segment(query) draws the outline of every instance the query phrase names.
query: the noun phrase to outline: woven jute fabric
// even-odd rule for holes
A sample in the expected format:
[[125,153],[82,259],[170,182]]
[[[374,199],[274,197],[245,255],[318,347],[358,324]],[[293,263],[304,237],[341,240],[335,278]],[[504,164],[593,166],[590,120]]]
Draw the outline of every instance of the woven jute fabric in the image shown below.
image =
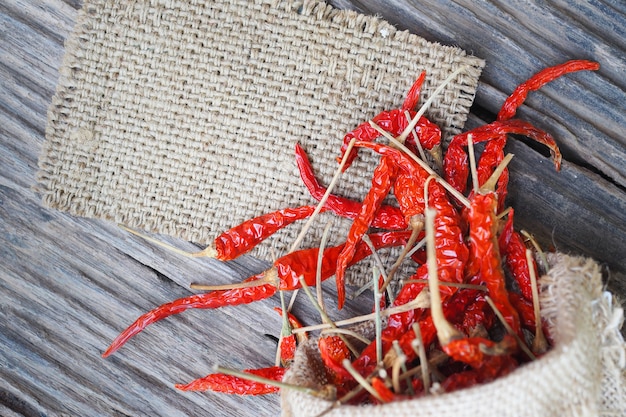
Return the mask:
[[[241,0],[173,1],[86,0],[68,42],[57,90],[50,107],[44,147],[40,158],[38,180],[44,205],[79,216],[107,219],[130,227],[167,234],[200,243],[210,243],[216,234],[246,219],[284,207],[313,203],[300,181],[293,156],[296,141],[305,146],[320,181],[327,185],[336,169],[341,140],[345,134],[383,110],[399,107],[408,89],[423,69],[429,72],[422,92],[425,100],[453,70],[468,66],[435,100],[426,115],[441,126],[445,140],[463,128],[484,62],[456,48],[429,42],[376,18],[334,9],[321,1]],[[335,192],[353,198],[362,198],[371,185],[371,174],[377,158],[370,152],[361,152],[362,158],[343,175]],[[280,255],[300,229],[291,227],[255,253],[266,258],[272,245]],[[342,237],[348,223],[340,221],[331,237]],[[319,238],[321,227],[314,227],[309,241]]]
[[[623,309],[612,298],[610,293],[603,291],[600,268],[593,260],[560,254],[549,257],[550,271],[540,279],[542,316],[547,320],[555,344],[551,351],[541,358],[523,366],[507,376],[487,384],[446,394],[432,395],[418,399],[373,406],[341,406],[333,408],[333,403],[292,390],[282,390],[282,417],[311,417],[323,414],[327,417],[344,416],[392,417],[411,416],[453,417],[462,416],[527,416],[531,417],[592,416],[626,416],[626,345],[620,331],[623,321]],[[325,384],[325,371],[314,339],[298,348],[294,363],[285,376],[285,382],[320,390]]]

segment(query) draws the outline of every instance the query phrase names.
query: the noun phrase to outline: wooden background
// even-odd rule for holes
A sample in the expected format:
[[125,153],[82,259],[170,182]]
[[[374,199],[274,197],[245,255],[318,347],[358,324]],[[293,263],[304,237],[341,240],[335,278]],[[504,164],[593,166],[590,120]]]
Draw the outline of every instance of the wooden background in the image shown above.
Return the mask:
[[[36,190],[37,159],[44,139],[47,106],[54,92],[66,40],[82,2],[54,0],[30,1],[6,0],[0,4],[0,416],[185,416],[189,415],[276,416],[279,412],[278,397],[240,398],[211,394],[177,392],[172,385],[205,375],[216,362],[235,368],[271,366],[275,342],[264,334],[277,336],[281,322],[271,308],[279,303],[276,298],[254,305],[211,312],[191,311],[153,327],[106,361],[99,356],[119,331],[148,309],[189,293],[187,285],[201,275],[226,284],[264,269],[266,262],[248,257],[225,265],[207,260],[190,261],[156,248],[104,222],[76,218],[42,208]],[[616,0],[536,2],[530,5],[523,1],[477,2],[466,0],[433,2],[400,0],[334,1],[330,4],[381,16],[395,25],[434,41],[461,47],[487,61],[468,128],[492,120],[499,106],[516,85],[541,68],[575,58],[597,59],[602,67],[598,73],[572,75],[532,95],[519,116],[554,134],[566,158],[562,172],[556,174],[543,154],[522,142],[511,141],[509,150],[515,154],[509,203],[517,209],[519,224],[535,234],[545,246],[594,257],[604,265],[609,289],[626,299],[626,292],[626,2]],[[301,317],[317,317],[312,312],[299,308]],[[345,317],[356,313],[347,309],[334,317]],[[332,300],[333,282],[324,287]]]

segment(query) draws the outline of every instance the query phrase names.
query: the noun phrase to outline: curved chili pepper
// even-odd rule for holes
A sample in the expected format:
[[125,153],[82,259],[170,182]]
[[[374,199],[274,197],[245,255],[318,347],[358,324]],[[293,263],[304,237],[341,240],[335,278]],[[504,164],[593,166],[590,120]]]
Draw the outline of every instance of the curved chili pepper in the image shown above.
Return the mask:
[[221,234],[214,240],[215,258],[223,261],[232,260],[243,254],[248,252],[261,242],[279,230],[289,225],[298,220],[306,218],[312,215],[316,207],[311,205],[283,209],[270,213],[264,214],[255,218],[246,221],[236,226]]
[[[310,194],[318,201],[322,199],[326,192],[326,188],[320,185],[315,175],[312,167],[304,149],[298,144],[296,144],[296,161],[300,174],[302,180]],[[407,224],[399,208],[388,205],[381,205],[376,212],[372,222],[371,227],[391,230],[402,230],[407,228]],[[353,219],[357,217],[361,210],[362,206],[361,202],[330,194],[324,206],[340,216]]]
[[[279,388],[273,385],[266,384],[230,375],[219,373],[214,373],[195,380],[187,384],[176,384],[175,387],[183,391],[206,391],[208,390],[221,393],[241,395],[262,395],[279,392]],[[276,381],[282,381],[286,368],[275,366],[267,368],[253,369],[244,370],[243,372],[269,379]]]
[[[407,118],[405,112],[408,112],[410,118],[415,117],[416,113],[414,108],[418,101],[422,83],[426,74],[422,72],[409,91],[401,109],[387,111],[383,111],[371,120],[394,136],[399,136],[408,126],[410,122]],[[422,116],[415,127],[415,131],[423,148],[430,150],[437,145],[439,145],[441,140],[441,131],[438,126]],[[352,139],[369,142],[373,141],[381,135],[377,130],[373,128],[369,122],[365,122],[357,127],[356,129],[344,136],[343,143],[341,149],[341,156],[337,158],[340,161],[343,157]],[[347,159],[344,167],[344,171],[351,165],[357,155],[357,149],[353,149]],[[412,151],[416,150],[411,135],[407,140],[407,144]]]
[[[507,134],[519,134],[524,135],[532,139],[549,147],[553,158],[556,170],[560,169],[561,159],[561,155],[557,145],[551,135],[546,132],[535,127],[529,123],[524,121],[513,119],[515,120],[498,121],[482,126],[455,136],[451,141],[446,152],[444,159],[444,172],[445,180],[463,194],[466,190],[469,173],[469,166],[468,157],[463,148],[467,146],[468,142],[468,136],[471,135],[473,143],[477,143],[495,140]],[[483,152],[481,158],[487,159],[498,156],[496,154]],[[483,184],[488,177],[479,183]]]
[[[453,340],[441,348],[449,355],[454,360],[465,363],[475,369],[480,369],[493,357],[514,353],[518,348],[517,342],[513,336],[505,334],[502,341],[497,343],[491,340],[480,337],[465,338]],[[486,353],[486,349],[503,349],[503,351],[496,354],[492,354]]]
[[[505,265],[518,285],[520,291],[525,299],[532,301],[533,298],[530,272],[528,263],[526,257],[526,246],[523,239],[519,233],[513,229],[514,210],[510,209],[507,220],[499,237],[499,247],[505,261]],[[535,276],[539,276],[536,262],[533,260],[530,268],[534,268]]]
[[[528,95],[531,91],[536,91],[548,83],[556,79],[569,73],[586,70],[598,70],[600,65],[596,62],[584,60],[573,60],[555,66],[546,68],[539,72],[523,83],[518,86],[510,96],[506,99],[499,112],[497,118],[498,122],[508,120],[515,116],[517,110],[526,99]],[[493,171],[502,161],[504,157],[504,149],[506,142],[506,135],[488,143],[478,162],[477,168],[479,185],[482,185],[489,177]],[[501,204],[503,204],[507,193],[506,189],[508,182],[508,169],[505,169],[498,182],[498,193],[500,197]]]
[[495,192],[488,192],[484,194],[475,193],[470,200],[470,207],[467,215],[469,223],[470,259],[467,265],[467,275],[472,276],[476,275],[477,281],[487,286],[488,291],[495,304],[513,330],[522,337],[519,315],[510,303],[496,235],[497,229],[496,211],[497,207],[497,198]]
[[396,170],[395,166],[389,159],[382,157],[373,174],[372,183],[372,187],[365,198],[360,212],[353,222],[347,236],[345,245],[337,260],[336,281],[338,301],[338,308],[342,309],[345,299],[345,271],[352,259],[357,246],[368,229],[369,229],[376,212],[389,192],[394,182]]
[[[294,290],[300,287],[301,276],[310,287],[316,284],[318,248],[314,248],[292,252],[278,259],[270,269],[247,279],[243,282],[258,282],[257,286],[214,291],[202,294],[196,294],[167,303],[142,315],[116,338],[102,356],[107,357],[120,348],[125,342],[151,324],[172,315],[181,313],[192,308],[209,309],[246,304],[270,297],[280,290]],[[386,232],[371,234],[369,237],[376,249],[405,244],[410,236],[410,232]],[[323,259],[321,275],[323,280],[327,279],[335,273],[337,266],[337,259],[344,245],[340,245],[325,249]],[[371,255],[371,249],[362,241],[357,247],[351,265]]]

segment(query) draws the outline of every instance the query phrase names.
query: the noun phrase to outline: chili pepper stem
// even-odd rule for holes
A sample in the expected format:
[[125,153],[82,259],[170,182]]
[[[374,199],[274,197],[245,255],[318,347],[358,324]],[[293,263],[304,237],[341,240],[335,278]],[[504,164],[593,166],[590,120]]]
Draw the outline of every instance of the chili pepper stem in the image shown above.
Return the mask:
[[537,278],[533,267],[532,252],[528,248],[526,251],[526,258],[530,276],[533,299],[533,304],[535,319],[535,336],[531,348],[534,353],[539,354],[544,353],[548,348],[548,344],[543,331],[541,316]]
[[380,311],[380,306],[381,294],[378,287],[378,283],[377,283],[379,274],[377,269],[378,268],[374,267],[372,272],[373,278],[372,277],[374,292],[375,325],[376,345],[376,354],[377,362],[379,365],[382,361],[383,354],[382,349],[382,321]]
[[494,191],[496,187],[498,181],[503,172],[514,156],[513,154],[507,154],[502,161],[496,168],[489,178],[480,188],[481,191],[484,192]]
[[182,256],[196,258],[200,257],[217,258],[217,251],[213,247],[209,246],[202,250],[198,252],[188,252],[175,247],[159,240],[146,235],[122,225],[117,225],[122,229],[147,241],[156,245],[164,248],[172,252]]
[[467,138],[468,152],[470,167],[470,172],[471,172],[473,188],[474,192],[478,192],[479,186],[478,176],[477,172],[475,155],[474,148],[473,138],[472,134],[468,134]]
[[470,204],[467,198],[448,183],[442,178],[424,161],[423,161],[415,155],[404,145],[374,122],[370,120],[369,124],[386,138],[397,148],[405,153],[429,174],[435,178],[445,189],[464,205],[468,207]]
[[525,230],[521,230],[520,232],[526,239],[526,240],[530,242],[535,249],[538,257],[540,258],[542,264],[543,272],[545,273],[549,270],[549,265],[546,256],[544,252],[534,237],[529,233]]
[[[383,278],[384,283],[389,279],[387,274],[385,274],[384,267],[383,263],[372,242],[370,238],[366,234],[360,239],[367,244],[370,249],[375,262],[379,269],[378,270],[380,274]],[[374,291],[378,291],[383,292],[383,289],[378,289],[378,285],[375,279],[371,281],[371,285],[374,289]],[[394,298],[390,290],[389,293],[389,297],[392,303]]]
[[272,267],[265,271],[263,278],[257,280],[251,281],[246,281],[237,283],[218,285],[190,284],[191,289],[207,291],[216,291],[236,289],[243,288],[249,288],[261,286],[266,284],[270,284],[275,285],[278,289],[279,283],[276,267]]
[[398,269],[417,240],[419,233],[424,229],[424,224],[423,215],[413,215],[410,220],[411,234],[407,242],[398,258],[391,268],[387,275],[387,277],[381,287],[380,291],[383,292],[385,291],[392,280],[394,276]]
[[325,249],[328,239],[332,223],[329,221],[325,227],[320,243],[318,255],[317,265],[316,280],[316,289],[317,301],[322,311],[326,312],[326,310],[323,296],[322,279],[321,273],[322,269],[324,249]]
[[[430,305],[428,291],[423,289],[415,299],[405,304],[383,310],[382,310],[380,314],[385,317],[391,315],[405,312],[420,308],[428,308]],[[335,322],[334,324],[338,327],[346,326],[358,323],[375,319],[375,313],[371,313],[369,314],[363,315]],[[324,324],[313,325],[292,330],[292,333],[296,334],[331,328],[333,326],[328,323],[322,323]]]
[[[415,140],[415,143],[419,153],[421,159],[425,161],[427,161],[427,159],[425,153],[415,129],[412,129],[411,132]],[[404,112],[404,114],[408,122],[412,121],[411,120],[410,114],[408,110]]]
[[416,337],[411,344],[412,348],[416,351],[420,359],[422,378],[425,393],[428,394],[430,389],[430,376],[428,366],[428,361],[425,348],[422,337],[421,330],[418,323],[414,323],[412,327]]
[[[452,282],[441,282],[440,280],[439,285],[441,287],[451,287],[463,289],[471,289],[485,292],[489,291],[487,287],[483,285],[471,284]],[[418,283],[423,284],[428,284],[429,281],[426,279],[409,279],[404,281],[403,279],[402,284]]]
[[347,335],[359,340],[368,346],[371,342],[371,341],[358,333],[352,330],[336,327],[334,328],[325,329],[320,332],[320,335]]
[[[399,394],[401,392],[401,388],[400,384],[401,380],[401,375],[400,370],[403,374],[407,372],[406,362],[407,358],[400,346],[398,340],[394,340],[392,343],[393,351],[395,352],[396,358],[393,362],[392,367],[392,383],[395,393]],[[407,388],[410,395],[414,395],[412,384],[407,384]]]
[[[336,324],[332,321],[325,311],[323,311],[315,298],[312,293],[304,278],[305,277],[300,277],[300,281],[302,288],[305,292],[307,296],[316,310],[317,310],[321,317],[323,322],[329,325],[330,328],[337,328]],[[352,353],[353,355],[358,356],[359,352],[342,334],[338,335]]]
[[504,317],[497,307],[493,301],[489,296],[485,296],[486,300],[507,332],[513,336],[518,344],[520,348],[531,360],[535,360],[537,358],[528,347],[527,345],[519,336],[510,326],[506,321]]
[[343,366],[358,383],[374,397],[382,403],[386,402],[372,386],[365,378],[358,373],[358,372],[352,365],[348,359],[344,359],[342,362]]
[[284,293],[283,291],[279,291],[282,313],[282,324],[276,351],[275,360],[275,365],[279,366],[281,362],[281,349],[283,338],[291,334],[291,326],[288,317],[288,313],[285,302]]

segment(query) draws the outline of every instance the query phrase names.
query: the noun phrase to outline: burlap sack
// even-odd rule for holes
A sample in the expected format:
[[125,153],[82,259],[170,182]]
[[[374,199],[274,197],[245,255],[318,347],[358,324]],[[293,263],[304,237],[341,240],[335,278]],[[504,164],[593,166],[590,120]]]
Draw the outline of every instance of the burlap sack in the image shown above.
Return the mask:
[[[108,219],[135,228],[177,236],[197,243],[209,243],[218,233],[249,218],[284,207],[312,203],[297,174],[294,157],[294,144],[299,141],[308,151],[320,180],[327,185],[336,169],[341,139],[345,134],[383,110],[399,107],[407,91],[422,70],[429,71],[422,97],[428,98],[444,78],[462,66],[469,66],[433,104],[426,115],[441,126],[446,138],[461,131],[472,103],[483,61],[457,48],[435,44],[395,28],[381,19],[333,9],[322,1],[250,0],[151,1],[86,0],[68,42],[57,89],[51,105],[38,178],[44,205],[80,216]],[[369,187],[375,159],[371,152],[362,152],[363,159],[342,177],[336,193],[360,199]],[[269,260],[271,245],[281,255],[301,229],[292,227],[254,253]],[[331,244],[344,235],[349,222],[338,222]],[[323,227],[315,227],[306,244],[317,244]]]
[[[542,315],[547,319],[555,342],[554,348],[541,359],[523,366],[507,376],[491,383],[443,395],[433,395],[419,399],[376,406],[343,406],[332,409],[334,403],[290,390],[281,390],[282,417],[312,417],[322,415],[329,417],[341,416],[352,417],[360,416],[377,417],[427,416],[438,417],[478,416],[554,417],[571,416],[626,416],[626,346],[620,332],[623,319],[623,309],[611,298],[611,294],[603,291],[599,266],[592,260],[558,254],[549,258],[551,268],[546,276],[540,278]],[[318,389],[325,383],[323,366],[314,340],[298,349],[294,363],[285,376],[285,382]]]

